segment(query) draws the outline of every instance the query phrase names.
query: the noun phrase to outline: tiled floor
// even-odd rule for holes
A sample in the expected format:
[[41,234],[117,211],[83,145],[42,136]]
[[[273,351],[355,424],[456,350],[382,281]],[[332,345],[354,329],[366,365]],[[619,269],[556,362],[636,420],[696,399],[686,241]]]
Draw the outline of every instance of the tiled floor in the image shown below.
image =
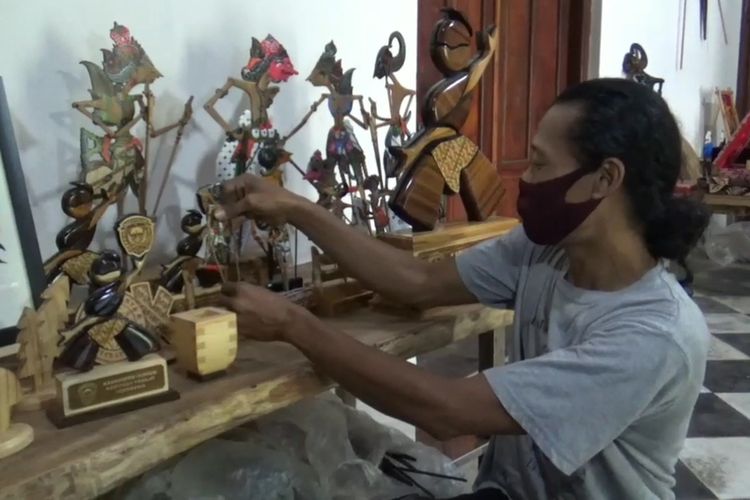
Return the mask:
[[704,384],[705,391],[700,395],[694,411],[685,445],[680,455],[675,492],[678,499],[737,499],[750,497],[750,317],[744,313],[750,311],[750,296],[730,296],[698,292],[695,300],[703,311],[712,334],[712,341]]

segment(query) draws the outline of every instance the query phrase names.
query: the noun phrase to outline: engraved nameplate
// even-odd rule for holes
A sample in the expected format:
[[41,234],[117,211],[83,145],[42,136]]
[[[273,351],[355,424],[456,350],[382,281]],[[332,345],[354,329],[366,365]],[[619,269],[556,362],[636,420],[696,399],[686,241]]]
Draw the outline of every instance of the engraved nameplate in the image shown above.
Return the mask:
[[59,393],[62,398],[62,407],[65,417],[87,412],[162,393],[169,390],[166,360],[157,355],[149,355],[136,362],[124,362],[108,365],[98,366],[89,372],[60,374],[58,378]]

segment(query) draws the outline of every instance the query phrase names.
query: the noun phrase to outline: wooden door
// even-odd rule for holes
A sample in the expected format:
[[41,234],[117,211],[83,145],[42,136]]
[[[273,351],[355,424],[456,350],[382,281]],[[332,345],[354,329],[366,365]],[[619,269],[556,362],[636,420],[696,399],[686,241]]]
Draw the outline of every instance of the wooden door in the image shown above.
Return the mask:
[[[478,96],[462,131],[479,145],[483,152],[497,167],[503,180],[506,193],[498,211],[500,215],[516,217],[516,201],[518,193],[518,179],[529,164],[530,143],[539,121],[560,90],[583,79],[587,69],[591,0],[419,0],[418,14],[417,97],[419,102],[431,86],[443,77],[430,60],[429,45],[433,28],[442,8],[451,7],[461,11],[475,30],[494,24],[499,30],[498,49],[493,61],[484,74]],[[441,444],[418,430],[416,438],[440,449],[448,456],[456,458],[478,447],[483,440],[475,436],[465,436]],[[448,202],[448,220],[465,220],[466,216],[459,198],[453,195]],[[491,347],[489,361],[480,354],[479,369],[487,368],[492,364]],[[435,372],[449,360],[436,353]],[[455,370],[451,368],[450,373],[455,377]]]
[[[419,99],[441,76],[429,58],[429,44],[433,26],[440,15],[440,9],[450,7],[460,10],[476,30],[493,24],[498,27],[499,44],[494,60],[485,72],[478,97],[474,101],[472,111],[463,129],[464,133],[478,144],[484,153],[497,167],[503,180],[506,192],[498,214],[517,217],[515,208],[518,190],[518,179],[528,165],[531,139],[539,121],[558,93],[565,87],[583,79],[587,65],[588,45],[591,5],[589,0],[420,0],[418,18],[417,92]],[[451,197],[448,207],[448,220],[465,220],[465,213],[458,197]]]
[[737,94],[736,105],[740,119],[750,112],[750,0],[743,0],[741,23],[740,45],[738,69]]

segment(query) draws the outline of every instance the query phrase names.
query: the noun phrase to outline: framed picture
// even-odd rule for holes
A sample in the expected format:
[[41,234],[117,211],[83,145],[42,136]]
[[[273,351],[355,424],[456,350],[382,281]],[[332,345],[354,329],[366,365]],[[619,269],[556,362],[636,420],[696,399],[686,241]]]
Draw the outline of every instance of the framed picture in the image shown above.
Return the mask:
[[25,306],[38,307],[46,282],[36,232],[28,199],[25,181],[13,130],[2,78],[0,77],[0,321],[0,346],[15,342],[16,330],[15,326]]

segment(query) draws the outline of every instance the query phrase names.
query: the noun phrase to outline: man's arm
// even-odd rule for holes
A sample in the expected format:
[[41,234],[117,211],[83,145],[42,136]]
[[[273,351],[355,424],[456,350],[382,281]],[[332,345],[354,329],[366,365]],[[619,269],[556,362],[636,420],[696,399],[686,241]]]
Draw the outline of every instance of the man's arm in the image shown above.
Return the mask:
[[353,395],[382,412],[401,419],[414,425],[435,437],[443,440],[462,435],[522,434],[523,430],[505,410],[483,375],[478,375],[464,379],[454,379],[432,374],[405,361],[360,343],[352,338],[325,325],[311,314],[307,314],[293,327],[285,330],[284,339],[299,349],[318,367]]
[[441,305],[452,305],[476,302],[476,298],[467,289],[460,277],[453,259],[437,263],[430,263],[416,258],[409,253],[395,248],[347,225],[327,210],[262,178],[247,173],[224,183],[224,203],[214,214],[219,219],[231,219],[242,216],[266,221],[273,224],[289,222],[297,227],[325,252],[331,256],[349,275],[357,279],[366,287],[402,304],[423,308]]
[[453,305],[477,302],[475,298],[466,288],[459,275],[454,257],[433,263],[416,258],[408,252],[393,247],[347,225],[323,208],[306,200],[300,200],[289,213],[289,222],[298,228],[335,261],[351,276],[360,281],[365,287],[376,291],[387,298],[415,307],[425,308],[443,305]]

